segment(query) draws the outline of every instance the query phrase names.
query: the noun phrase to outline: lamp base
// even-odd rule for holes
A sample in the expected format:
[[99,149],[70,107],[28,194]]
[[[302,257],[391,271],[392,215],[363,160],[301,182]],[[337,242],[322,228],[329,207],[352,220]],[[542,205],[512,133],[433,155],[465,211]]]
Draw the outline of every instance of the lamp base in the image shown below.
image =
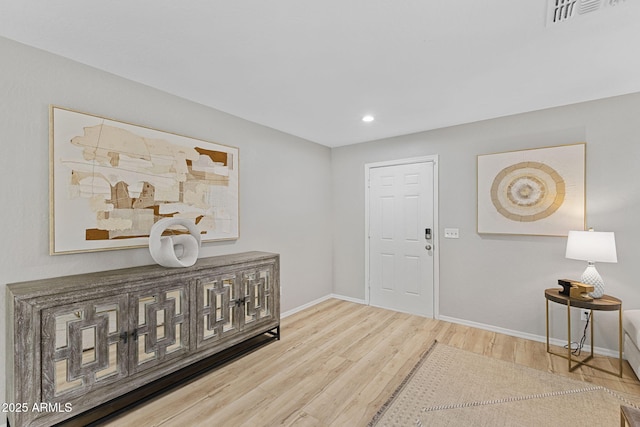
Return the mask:
[[588,294],[594,298],[601,298],[604,294],[604,283],[593,262],[589,262],[588,266],[581,276],[581,282],[587,284],[594,285],[594,291]]

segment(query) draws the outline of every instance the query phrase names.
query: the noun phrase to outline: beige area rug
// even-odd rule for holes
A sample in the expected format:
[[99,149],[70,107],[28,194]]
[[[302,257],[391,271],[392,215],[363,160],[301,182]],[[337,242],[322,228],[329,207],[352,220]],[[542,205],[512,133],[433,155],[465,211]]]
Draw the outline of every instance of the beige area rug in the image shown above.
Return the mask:
[[607,388],[487,357],[435,342],[425,354],[393,395],[370,422],[369,426],[561,426],[617,426],[620,422],[620,404],[638,407],[640,397],[612,391]]

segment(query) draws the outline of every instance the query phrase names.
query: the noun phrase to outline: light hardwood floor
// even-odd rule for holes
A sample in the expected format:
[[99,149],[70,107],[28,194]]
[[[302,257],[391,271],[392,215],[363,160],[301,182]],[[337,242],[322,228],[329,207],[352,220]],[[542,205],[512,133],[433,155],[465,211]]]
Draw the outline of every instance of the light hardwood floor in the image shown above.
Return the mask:
[[[378,409],[389,397],[434,340],[469,351],[605,386],[611,389],[636,394],[640,397],[640,383],[626,362],[622,379],[584,366],[569,374],[565,359],[546,354],[545,344],[441,321],[434,320],[343,301],[331,299],[282,320],[282,340],[271,343],[247,355],[204,375],[180,388],[154,399],[108,422],[108,426],[287,426],[366,426]],[[603,368],[615,370],[617,360],[597,356],[597,362]]]

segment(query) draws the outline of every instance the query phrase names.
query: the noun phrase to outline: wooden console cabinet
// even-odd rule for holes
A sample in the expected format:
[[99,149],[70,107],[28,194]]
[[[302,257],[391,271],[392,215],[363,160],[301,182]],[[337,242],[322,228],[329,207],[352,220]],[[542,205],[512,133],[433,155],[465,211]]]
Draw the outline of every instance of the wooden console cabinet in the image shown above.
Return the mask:
[[12,427],[52,425],[74,416],[265,332],[279,337],[280,308],[279,255],[260,252],[238,254],[200,259],[192,268],[170,269],[155,265],[48,279],[7,285],[7,402],[9,406],[8,419]]

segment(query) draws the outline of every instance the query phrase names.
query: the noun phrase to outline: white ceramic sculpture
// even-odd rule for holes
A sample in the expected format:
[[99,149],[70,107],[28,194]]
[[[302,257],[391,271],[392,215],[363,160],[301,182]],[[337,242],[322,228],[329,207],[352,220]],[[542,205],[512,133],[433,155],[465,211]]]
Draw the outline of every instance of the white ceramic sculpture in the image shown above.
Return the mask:
[[[180,218],[165,218],[158,221],[152,226],[149,237],[149,248],[152,258],[160,265],[166,267],[188,267],[194,265],[198,257],[199,249],[201,245],[201,238],[199,230],[193,221]],[[169,227],[174,225],[180,225],[186,227],[189,231],[189,235],[183,234],[171,236],[162,236],[163,232]]]

